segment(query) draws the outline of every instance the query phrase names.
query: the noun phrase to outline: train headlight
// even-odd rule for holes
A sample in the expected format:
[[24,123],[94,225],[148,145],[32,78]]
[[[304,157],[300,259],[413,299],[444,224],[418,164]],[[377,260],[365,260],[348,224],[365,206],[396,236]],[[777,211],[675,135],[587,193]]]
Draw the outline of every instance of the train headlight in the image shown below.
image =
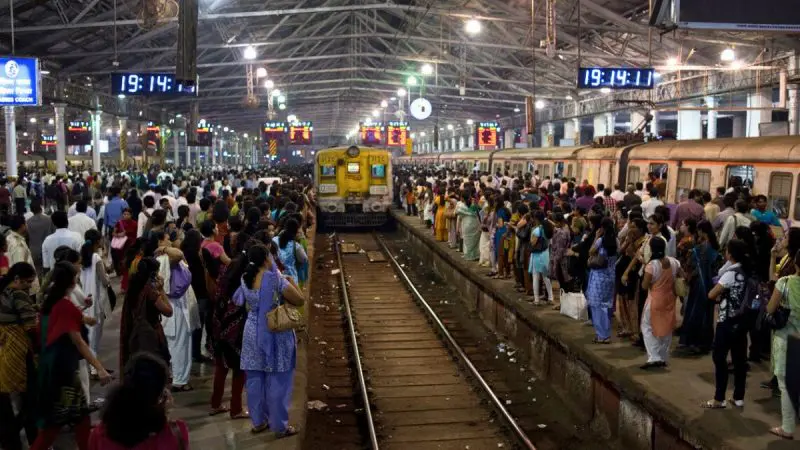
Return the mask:
[[327,207],[327,209],[331,212],[335,212],[337,210],[337,206],[334,204],[329,204]]
[[374,203],[371,205],[371,209],[376,212],[380,211],[384,207],[380,204],[378,203]]

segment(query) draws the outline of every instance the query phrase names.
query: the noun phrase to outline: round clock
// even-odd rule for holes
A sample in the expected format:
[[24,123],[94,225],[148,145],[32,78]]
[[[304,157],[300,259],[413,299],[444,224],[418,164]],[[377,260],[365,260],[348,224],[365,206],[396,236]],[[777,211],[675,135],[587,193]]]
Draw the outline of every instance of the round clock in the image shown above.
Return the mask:
[[410,112],[413,117],[418,120],[424,120],[431,116],[432,110],[432,106],[430,102],[426,99],[422,98],[418,98],[410,104]]

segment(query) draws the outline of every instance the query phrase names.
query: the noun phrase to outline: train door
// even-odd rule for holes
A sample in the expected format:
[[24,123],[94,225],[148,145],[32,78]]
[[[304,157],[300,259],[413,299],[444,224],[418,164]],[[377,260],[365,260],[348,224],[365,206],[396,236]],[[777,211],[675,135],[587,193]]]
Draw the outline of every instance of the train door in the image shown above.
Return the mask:
[[565,175],[564,166],[564,162],[562,161],[556,161],[553,165],[553,175],[554,177],[563,178]]
[[[614,181],[614,177],[616,166],[616,161],[611,161],[608,166],[607,179],[608,182],[606,186],[613,189]],[[621,186],[622,189],[625,186]]]
[[751,165],[733,165],[727,166],[726,173],[726,188],[733,187],[747,187],[752,190],[755,178],[755,167]]
[[636,181],[631,181],[628,167],[629,163],[629,154],[632,149],[636,147],[636,145],[632,145],[620,151],[618,176],[617,181],[623,191],[626,189],[626,183],[634,182],[638,181],[638,175]]

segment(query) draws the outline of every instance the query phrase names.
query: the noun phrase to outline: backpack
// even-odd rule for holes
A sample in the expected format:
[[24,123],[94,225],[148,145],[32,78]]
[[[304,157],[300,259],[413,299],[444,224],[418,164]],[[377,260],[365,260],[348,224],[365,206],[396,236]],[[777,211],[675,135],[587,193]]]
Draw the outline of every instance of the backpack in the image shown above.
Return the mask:
[[77,182],[73,185],[72,190],[72,195],[75,197],[81,196],[82,192],[82,184],[81,182]]
[[736,299],[729,294],[727,300],[732,303],[728,309],[728,318],[739,318],[743,316],[750,310],[760,310],[763,304],[765,306],[769,300],[768,292],[763,289],[761,284],[755,276],[747,277],[741,268],[733,269],[736,281],[743,282],[743,286],[741,298]]

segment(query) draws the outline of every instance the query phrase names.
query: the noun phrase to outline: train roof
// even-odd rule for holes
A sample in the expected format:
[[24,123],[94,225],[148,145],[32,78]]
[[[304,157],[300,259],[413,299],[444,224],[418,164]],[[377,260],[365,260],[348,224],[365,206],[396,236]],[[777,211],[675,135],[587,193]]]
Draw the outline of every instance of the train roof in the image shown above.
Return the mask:
[[587,147],[585,146],[577,146],[573,147],[549,147],[514,149],[503,150],[497,151],[492,158],[496,160],[519,159],[527,159],[534,160],[538,159],[551,160],[570,159],[574,156],[576,152]]
[[[342,153],[352,146],[341,146],[337,147],[322,149],[317,151],[317,155],[327,153]],[[360,152],[373,151],[391,152],[392,151],[385,148],[376,147],[360,146],[356,146]]]
[[773,137],[747,138],[731,138],[708,140],[682,140],[663,141],[644,144],[637,146],[631,150],[629,158],[642,160],[715,161],[762,162],[800,162],[800,136],[775,136]]
[[478,151],[470,151],[454,152],[442,153],[439,159],[440,161],[451,160],[467,160],[482,159],[487,158],[495,151],[480,150]]

